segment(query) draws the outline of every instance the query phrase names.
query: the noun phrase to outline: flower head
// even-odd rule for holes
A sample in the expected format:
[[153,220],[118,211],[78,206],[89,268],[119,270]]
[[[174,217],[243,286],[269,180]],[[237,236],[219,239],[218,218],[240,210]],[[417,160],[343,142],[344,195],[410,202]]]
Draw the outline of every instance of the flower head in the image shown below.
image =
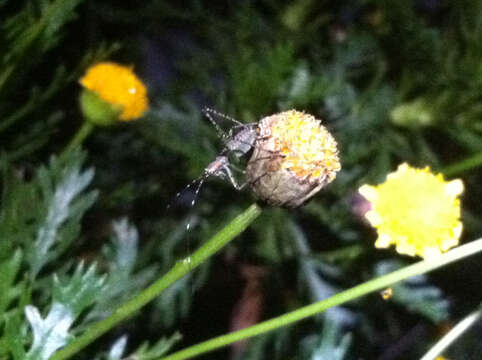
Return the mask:
[[385,182],[377,186],[364,185],[358,190],[371,204],[371,209],[365,215],[366,219],[378,230],[378,238],[374,246],[384,249],[394,243],[399,253],[413,256],[418,255],[426,259],[436,256],[458,244],[462,229],[462,224],[460,220],[460,201],[458,197],[463,191],[463,185],[462,180],[444,181],[442,174],[434,175],[428,167],[421,169],[412,168],[405,163],[399,166],[396,172],[389,174]]
[[301,205],[320,190],[324,186],[333,180],[340,169],[340,164],[338,156],[337,143],[321,122],[310,115],[295,110],[291,110],[263,118],[259,124],[259,133],[252,156],[247,167],[248,180],[253,190],[259,198],[273,205],[292,207],[296,207]]
[[85,75],[80,80],[81,85],[95,94],[102,100],[120,110],[119,119],[123,121],[131,120],[142,116],[148,108],[148,103],[146,87],[142,82],[134,73],[131,68],[111,62],[103,62],[90,67]]

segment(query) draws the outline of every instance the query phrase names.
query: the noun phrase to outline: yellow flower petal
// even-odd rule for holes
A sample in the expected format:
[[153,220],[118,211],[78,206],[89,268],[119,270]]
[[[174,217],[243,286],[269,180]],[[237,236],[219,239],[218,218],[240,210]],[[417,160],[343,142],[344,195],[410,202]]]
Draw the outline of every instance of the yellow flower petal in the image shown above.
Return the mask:
[[375,187],[367,185],[363,185],[363,186],[359,188],[359,193],[364,197],[371,202],[374,201],[376,201],[378,197],[378,194]]
[[463,193],[464,187],[463,183],[460,179],[456,179],[456,180],[450,182],[446,184],[445,189],[447,195],[450,196],[455,197]]
[[371,225],[376,227],[377,226],[381,225],[382,221],[383,221],[379,214],[376,211],[370,210],[366,212],[365,217],[369,222]]
[[385,248],[389,247],[390,243],[391,243],[391,239],[390,235],[386,234],[380,234],[375,244],[376,247],[379,248]]
[[393,244],[398,252],[412,256],[418,255],[427,259],[432,258],[458,244],[462,229],[462,224],[460,220],[460,201],[458,197],[463,191],[463,185],[462,180],[444,181],[443,176],[431,173],[429,168],[419,169],[413,168],[405,163],[399,166],[397,171],[387,175],[387,179],[384,183],[377,186],[363,185],[358,192],[371,203],[371,210],[364,215],[370,223],[377,229],[379,236],[376,242],[376,247],[387,247]]

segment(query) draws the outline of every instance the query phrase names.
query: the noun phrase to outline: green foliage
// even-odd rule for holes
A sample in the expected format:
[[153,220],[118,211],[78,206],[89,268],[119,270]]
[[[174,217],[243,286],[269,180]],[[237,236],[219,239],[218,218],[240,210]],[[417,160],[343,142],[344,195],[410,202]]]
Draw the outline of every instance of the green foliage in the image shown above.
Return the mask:
[[[49,145],[48,142],[54,135],[56,129],[68,110],[56,105],[61,95],[61,91],[76,81],[87,64],[106,57],[119,47],[114,44],[109,46],[101,45],[94,51],[86,51],[76,68],[71,71],[54,54],[53,61],[48,59],[59,46],[67,34],[66,27],[77,18],[76,10],[83,0],[56,0],[48,1],[30,0],[17,12],[7,12],[0,28],[0,134],[1,150],[11,160],[22,159]],[[36,75],[40,73],[48,78],[47,83]]]
[[351,341],[351,336],[349,333],[342,335],[343,334],[340,328],[335,324],[325,321],[319,340],[314,337],[306,339],[306,341],[303,345],[307,350],[308,354],[303,358],[311,360],[324,359],[328,358],[335,360],[342,360],[347,358],[347,356]]
[[[9,158],[16,159],[27,155],[45,145],[53,130],[51,126],[61,118],[61,112],[57,109],[53,110],[41,121],[26,123],[26,119],[32,116],[54,98],[59,92],[71,79],[63,66],[54,67],[49,84],[41,88],[28,78],[41,68],[44,73],[47,65],[40,63],[44,56],[58,44],[62,36],[62,30],[68,22],[72,21],[75,16],[74,10],[79,4],[80,0],[57,0],[52,2],[40,1],[32,1],[18,12],[13,14],[2,22],[2,38],[0,51],[1,55],[0,62],[2,66],[0,73],[0,135],[3,139],[2,144],[2,151],[9,151]],[[22,97],[23,104],[6,101],[12,99],[12,95]],[[25,94],[20,95],[22,90],[29,89],[30,93],[25,100]],[[13,139],[7,142],[7,137],[13,133],[19,134]],[[18,127],[22,127],[22,131],[18,131]]]
[[255,360],[264,359],[267,353],[269,353],[272,359],[278,360],[279,359],[283,359],[287,357],[287,352],[290,344],[289,333],[286,329],[281,329],[275,333],[263,335],[256,338],[252,339],[246,349],[241,352],[238,352],[238,355],[234,357],[237,358],[249,360]]
[[[228,74],[232,82],[232,97],[237,100],[236,108],[243,109],[251,114],[263,114],[269,112],[272,106],[280,96],[280,92],[283,88],[294,64],[294,51],[293,46],[287,43],[271,46],[267,46],[252,50],[242,49],[228,59]],[[264,89],[260,93],[259,89]],[[252,95],[257,93],[257,97]]]
[[153,278],[156,270],[153,266],[145,268],[138,272],[134,270],[138,259],[138,233],[136,228],[125,219],[121,219],[113,222],[112,226],[113,232],[111,243],[103,248],[103,253],[108,262],[107,267],[108,274],[102,291],[102,295],[97,301],[86,317],[86,319],[90,321],[102,319],[114,309],[131,297],[133,292],[140,288],[144,288]]
[[43,166],[39,168],[32,181],[22,181],[21,174],[16,174],[8,164],[4,162],[4,176],[2,204],[4,205],[0,214],[0,230],[6,240],[2,244],[1,257],[5,258],[18,247],[22,248],[30,270],[30,276],[33,280],[47,263],[61,254],[78,236],[80,229],[80,220],[84,213],[92,204],[97,196],[95,192],[90,192],[79,196],[92,180],[94,173],[92,169],[81,172],[80,168],[84,160],[84,154],[76,153],[71,156],[60,159],[52,157],[48,168]]
[[82,311],[93,303],[96,297],[100,297],[103,289],[104,279],[96,276],[94,264],[84,272],[82,263],[77,268],[72,276],[64,281],[65,285],[62,285],[58,278],[54,274],[53,300],[49,311],[44,320],[36,306],[29,305],[25,307],[25,315],[32,329],[32,333],[33,340],[30,348],[26,354],[25,359],[31,360],[35,359],[48,360],[54,352],[65,345],[70,339],[69,329]]
[[[180,5],[159,0],[127,5],[110,1],[50,0],[27,0],[15,3],[0,1],[3,17],[0,27],[0,359],[46,359],[158,278],[254,200],[248,191],[237,192],[219,178],[204,182],[195,206],[191,207],[196,186],[180,191],[199,175],[224,147],[210,123],[202,118],[201,106],[208,105],[243,122],[254,122],[267,115],[296,107],[320,118],[338,141],[343,168],[336,180],[306,206],[298,210],[264,209],[261,217],[220,256],[174,284],[140,314],[77,356],[81,359],[158,359],[175,345],[181,347],[229,331],[236,305],[253,284],[242,275],[246,265],[257,265],[264,274],[256,285],[261,304],[247,309],[258,315],[254,323],[326,297],[404,265],[395,252],[374,249],[375,234],[365,225],[357,208],[357,189],[363,183],[377,184],[401,162],[432,168],[463,179],[467,196],[463,199],[465,240],[482,233],[481,211],[482,93],[482,6],[479,0],[464,0],[456,5],[445,2],[357,1],[325,2],[298,0],[289,4],[274,0],[230,2],[223,5],[192,0]],[[428,276],[395,286],[389,302],[371,299],[328,310],[325,316],[250,341],[238,359],[338,359],[382,357],[384,351],[419,324],[431,330],[443,321],[451,321],[480,302],[480,284],[471,278],[481,269],[473,264],[462,274],[441,273],[437,288]],[[150,89],[151,108],[146,118],[111,129],[95,129],[84,146],[86,152],[61,153],[82,121],[77,105],[79,93],[78,79],[88,65],[107,58],[133,65]],[[397,357],[418,359],[433,339],[419,338],[416,345]],[[470,336],[449,355],[460,358],[469,347],[478,355]],[[110,57],[121,45],[118,58]],[[227,358],[226,352],[211,358]]]
[[[448,319],[448,311],[449,303],[444,297],[440,289],[430,284],[425,276],[418,276],[412,278],[405,282],[397,285],[392,288],[393,295],[390,300],[405,307],[410,312],[417,313],[428,318],[434,322],[440,322]],[[376,264],[376,268],[375,273],[380,276],[396,270],[402,267],[402,263],[395,261],[385,261]]]
[[168,352],[176,342],[180,341],[182,337],[179,333],[176,333],[167,338],[162,338],[153,344],[151,345],[147,342],[140,345],[132,354],[128,355],[125,354],[127,343],[127,336],[124,335],[115,341],[108,352],[105,356],[101,355],[97,358],[108,360],[120,360],[126,358],[133,358],[141,360],[153,360],[159,358]]
[[[93,169],[82,170],[85,154],[77,151],[64,154],[59,158],[52,157],[48,166],[41,166],[30,180],[22,179],[21,174],[15,172],[7,161],[3,162],[3,184],[2,211],[0,215],[0,232],[4,240],[2,249],[0,306],[3,314],[1,321],[6,329],[0,340],[2,354],[10,354],[16,359],[48,359],[56,351],[74,338],[76,332],[94,321],[104,317],[132,293],[145,286],[154,276],[154,268],[146,268],[139,272],[134,271],[138,253],[138,240],[137,229],[124,220],[113,223],[114,236],[111,244],[104,251],[106,262],[105,275],[97,275],[95,264],[86,268],[81,261],[70,276],[66,269],[48,267],[49,263],[59,260],[69,247],[74,248],[73,243],[78,237],[83,215],[96,199],[98,192],[86,190],[94,175]],[[147,354],[160,354],[175,341],[156,343],[152,348],[144,344],[142,351]],[[32,301],[39,302],[38,306],[26,305]],[[46,305],[49,309],[45,316],[41,316]],[[45,288],[44,283],[52,282],[53,286]],[[21,270],[26,275],[18,277]],[[45,298],[50,298],[49,303],[45,303]],[[41,274],[43,280],[37,280]]]
[[66,285],[62,285],[58,277],[54,276],[53,301],[55,303],[61,303],[71,312],[74,317],[78,317],[81,312],[95,301],[97,297],[100,297],[105,288],[105,278],[101,277],[97,277],[95,273],[96,269],[95,265],[90,266],[84,273],[84,265],[81,263],[76,269],[72,276],[62,281]]
[[151,360],[156,359],[162,356],[168,352],[176,342],[177,342],[183,337],[178,333],[174,333],[171,337],[167,338],[160,338],[157,342],[150,346],[147,342],[142,344],[131,356],[133,356],[137,359],[142,360]]
[[53,158],[49,171],[44,168],[39,168],[37,181],[40,186],[41,197],[44,201],[44,205],[40,206],[43,216],[40,220],[40,224],[32,247],[27,248],[26,257],[31,269],[32,277],[36,277],[40,270],[54,257],[54,246],[56,242],[66,246],[77,238],[80,229],[79,224],[83,213],[91,206],[95,199],[95,192],[79,198],[77,197],[90,183],[94,174],[92,168],[80,174],[80,162],[69,162],[66,168],[61,169]]
[[15,280],[18,274],[22,260],[22,251],[19,249],[13,253],[11,258],[4,260],[0,265],[0,310],[3,314],[12,301],[20,295],[21,291],[21,286],[15,284]]

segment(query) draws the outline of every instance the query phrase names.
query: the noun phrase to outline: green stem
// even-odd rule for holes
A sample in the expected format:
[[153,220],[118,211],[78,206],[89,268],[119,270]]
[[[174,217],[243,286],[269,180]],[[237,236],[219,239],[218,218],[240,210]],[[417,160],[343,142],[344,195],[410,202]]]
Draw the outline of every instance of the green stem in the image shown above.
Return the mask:
[[274,330],[294,323],[322,312],[332,307],[343,304],[347,302],[372,292],[386,288],[398,282],[413,276],[423,274],[476,253],[482,251],[482,238],[454,249],[434,259],[422,261],[364,283],[342,292],[322,301],[309,305],[275,318],[250,327],[197,344],[158,360],[181,360],[190,358],[197,355],[203,354],[226,345]]
[[93,131],[94,125],[88,121],[84,121],[81,127],[77,132],[74,137],[67,146],[64,151],[64,153],[67,153],[71,151],[75,148],[80,146],[88,135]]
[[467,316],[462,320],[454,327],[433,346],[420,360],[433,360],[449,347],[455,341],[475,324],[482,316],[482,303],[478,309]]
[[82,335],[71,342],[63,349],[54,354],[50,360],[56,360],[67,359],[75,354],[91,343],[119,323],[131,316],[138,310],[151,301],[167,288],[187,273],[194,269],[205,261],[247,228],[261,213],[260,207],[254,204],[239,215],[205,244],[201,247],[191,256],[180,261],[167,273],[162,277],[140,293],[117,309],[107,318],[89,327]]
[[482,165],[482,151],[472,156],[454,164],[448,166],[442,169],[440,172],[447,176],[452,176],[480,166]]

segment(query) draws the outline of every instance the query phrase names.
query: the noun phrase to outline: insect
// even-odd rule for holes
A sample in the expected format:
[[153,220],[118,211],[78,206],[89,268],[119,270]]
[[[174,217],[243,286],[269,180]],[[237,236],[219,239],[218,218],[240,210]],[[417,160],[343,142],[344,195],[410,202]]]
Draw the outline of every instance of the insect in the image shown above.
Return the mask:
[[[220,113],[210,108],[204,108],[203,112],[209,120],[216,130],[223,143],[224,147],[212,162],[207,165],[201,176],[195,179],[182,190],[176,194],[176,198],[192,187],[197,185],[194,192],[194,196],[190,206],[194,206],[201,188],[205,181],[210,177],[217,177],[229,181],[236,190],[241,190],[246,186],[247,182],[241,183],[235,178],[234,171],[244,173],[244,170],[239,169],[233,162],[237,161],[251,151],[255,144],[258,134],[257,123],[252,123],[244,124],[229,116]],[[216,116],[229,121],[234,124],[225,132],[214,118]],[[190,223],[185,227],[189,230]],[[166,207],[170,208],[170,204]]]
[[[235,165],[230,162],[231,155],[238,159],[250,152],[254,145],[258,136],[257,123],[251,123],[245,124],[240,122],[233,118],[215,111],[209,108],[204,108],[203,112],[215,128],[224,143],[224,148],[214,161],[209,164],[205,169],[204,174],[204,178],[211,176],[215,176],[229,180],[235,189],[240,190],[247,184],[245,183],[240,185],[232,174],[232,169],[238,170]],[[231,127],[227,133],[224,131],[214,119],[212,115],[221,117],[234,123],[235,125]]]

